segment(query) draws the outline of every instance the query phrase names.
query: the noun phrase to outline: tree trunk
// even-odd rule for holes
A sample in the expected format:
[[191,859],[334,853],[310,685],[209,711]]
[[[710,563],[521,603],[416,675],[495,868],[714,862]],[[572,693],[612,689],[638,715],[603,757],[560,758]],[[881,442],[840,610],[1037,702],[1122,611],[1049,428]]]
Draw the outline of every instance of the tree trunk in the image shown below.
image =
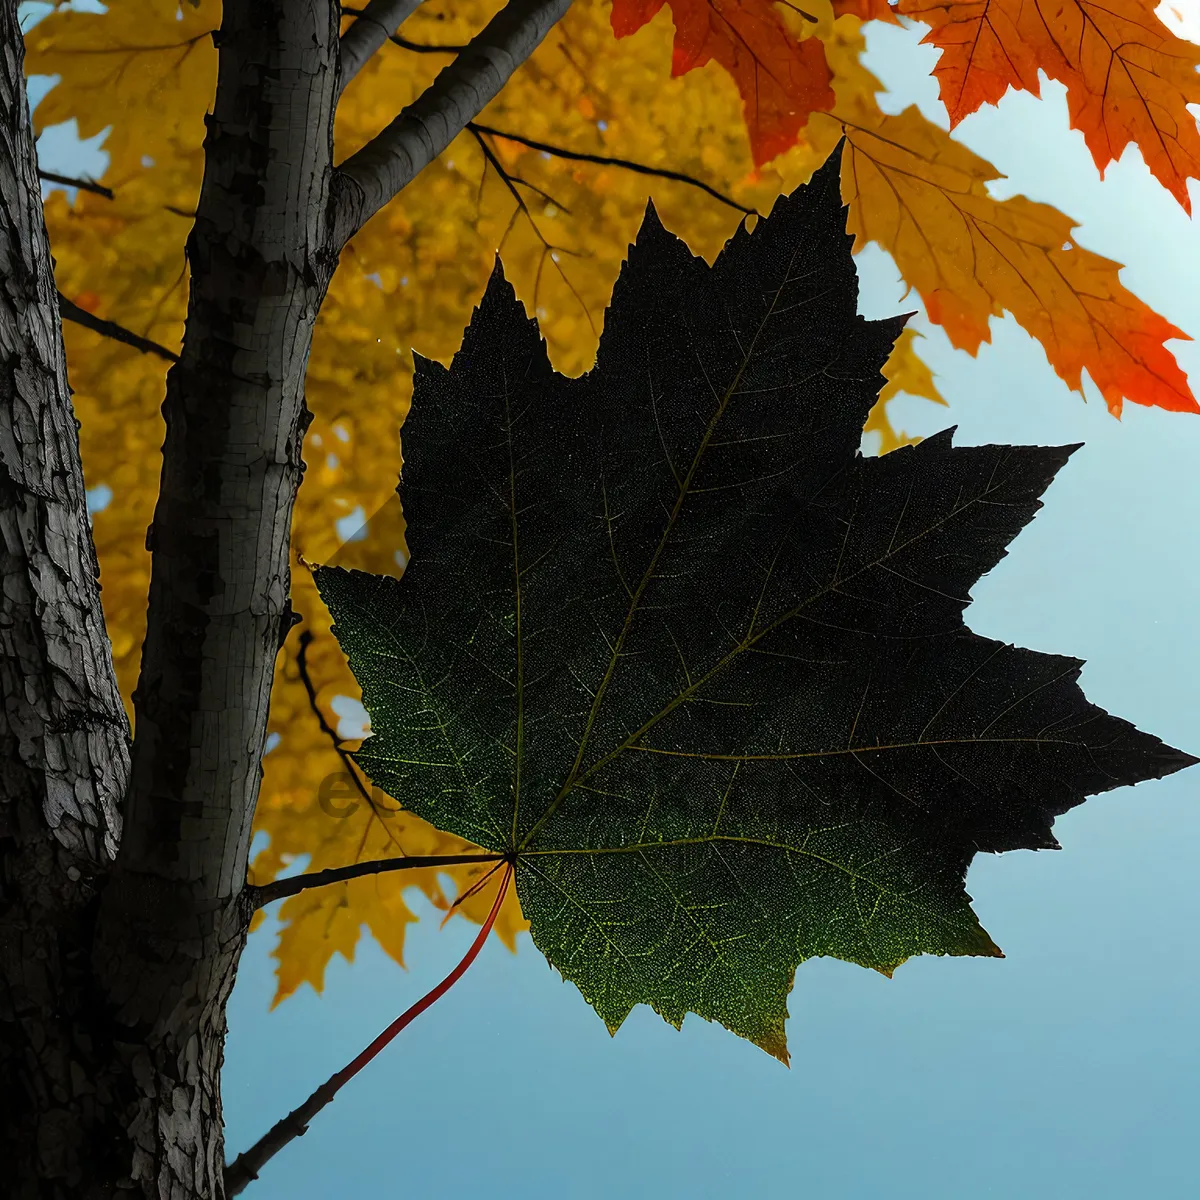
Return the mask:
[[128,723],[119,696],[99,603],[98,572],[89,524],[22,68],[23,50],[14,0],[0,0],[0,697],[0,1094],[0,1189],[16,1197],[87,1195],[71,1186],[82,1181],[81,1164],[98,1149],[86,1143],[97,1111],[108,1103],[102,1071],[93,1068],[105,1056],[103,1031],[95,1026],[89,952],[97,886],[115,854],[120,831],[119,805],[128,777]]
[[[224,4],[216,95],[205,142],[205,174],[187,250],[192,279],[182,353],[167,377],[161,490],[147,541],[153,568],[132,750],[105,635],[26,97],[15,0],[0,0],[0,676],[0,1191],[19,1200],[220,1200],[225,1190],[220,1086],[227,1006],[253,902],[244,885],[275,660],[291,623],[289,541],[293,503],[303,473],[304,381],[315,322],[344,243],[476,116],[568,7],[571,0],[510,0],[422,96],[336,173],[332,165],[333,116],[339,89],[339,6],[332,0],[264,0]],[[382,35],[350,37],[346,60],[355,70]],[[390,23],[413,6],[388,1],[370,10]]]
[[[338,48],[337,7],[329,0],[270,0],[224,6],[216,100],[208,124],[204,183],[188,246],[192,285],[182,356],[167,378],[163,479],[151,533],[152,579],[132,756],[103,626],[22,72],[15,0],[0,0],[0,225],[0,584],[0,789],[0,1190],[19,1198],[141,1196],[164,1200],[206,1200],[223,1195],[224,1155],[219,1084],[226,1008],[249,916],[243,890],[275,659],[290,622],[288,545],[307,415],[302,388],[315,319],[336,263],[328,226]],[[116,813],[124,792],[124,831]]]

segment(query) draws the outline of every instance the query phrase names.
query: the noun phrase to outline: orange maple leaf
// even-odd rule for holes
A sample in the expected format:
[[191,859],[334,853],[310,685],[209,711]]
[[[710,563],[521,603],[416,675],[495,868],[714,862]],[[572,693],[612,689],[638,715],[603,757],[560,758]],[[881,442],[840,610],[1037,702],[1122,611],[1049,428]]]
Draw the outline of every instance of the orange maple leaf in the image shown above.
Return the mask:
[[878,118],[869,126],[848,127],[842,179],[843,195],[849,206],[848,231],[856,237],[856,247],[873,240],[891,254],[906,281],[919,292],[931,320],[943,327],[952,344],[973,354],[990,338],[990,319],[1008,310],[1043,346],[1054,371],[1074,390],[1081,390],[1081,372],[1086,369],[1114,415],[1121,414],[1122,399],[1175,411],[1200,412],[1185,375],[1163,342],[1188,336],[1127,290],[1119,280],[1120,264],[1080,247],[1073,239],[1074,221],[1059,211],[1019,195],[1001,201],[990,196],[986,184],[1001,177],[993,167],[912,108]]
[[1200,103],[1200,47],[1175,36],[1154,13],[1158,0],[1056,0],[1052,3],[1035,3],[1030,0],[900,0],[898,11],[933,27],[923,40],[943,50],[934,73],[953,126],[985,103],[995,104],[1010,87],[1039,94],[1038,69],[1067,86],[1071,127],[1081,131],[1101,173],[1132,143],[1137,144],[1150,170],[1190,214],[1188,178],[1200,178],[1200,129],[1187,105]]
[[714,60],[732,76],[741,95],[754,163],[759,167],[795,145],[812,112],[830,110],[836,103],[822,41],[816,36],[797,39],[766,0],[614,0],[611,17],[612,32],[619,38],[632,34],[649,22],[666,3],[670,8],[676,32],[673,46],[672,77],[679,76]]

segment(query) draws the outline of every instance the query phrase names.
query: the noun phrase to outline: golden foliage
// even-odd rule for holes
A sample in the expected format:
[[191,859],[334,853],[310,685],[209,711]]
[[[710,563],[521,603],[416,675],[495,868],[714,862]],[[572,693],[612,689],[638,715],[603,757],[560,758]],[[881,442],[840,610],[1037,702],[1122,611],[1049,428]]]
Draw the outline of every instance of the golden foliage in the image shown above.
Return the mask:
[[878,434],[878,451],[881,455],[922,440],[895,428],[887,414],[887,403],[902,394],[924,398],[943,406],[947,404],[936,385],[932,371],[918,355],[915,342],[921,335],[909,326],[902,332],[884,369],[885,383],[864,427],[864,434]]

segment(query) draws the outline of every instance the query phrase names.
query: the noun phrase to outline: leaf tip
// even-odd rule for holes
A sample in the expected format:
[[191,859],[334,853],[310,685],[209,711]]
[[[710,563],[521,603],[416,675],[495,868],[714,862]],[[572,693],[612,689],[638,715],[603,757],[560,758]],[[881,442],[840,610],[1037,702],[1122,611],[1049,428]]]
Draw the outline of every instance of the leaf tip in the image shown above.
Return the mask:
[[435,367],[445,371],[445,367],[439,362],[420,353],[414,348],[410,348],[413,360],[414,376],[434,373]]
[[1180,770],[1183,770],[1200,763],[1200,759],[1187,752],[1170,747],[1164,747],[1165,752],[1164,757],[1167,761],[1168,765],[1164,774],[1170,774]]
[[476,308],[477,313],[482,311],[486,305],[500,301],[510,301],[515,300],[515,290],[505,275],[502,261],[497,251],[494,256],[494,263],[482,296]]
[[631,248],[644,248],[654,240],[660,238],[665,238],[673,242],[679,240],[663,224],[652,197],[648,197],[641,222]]
[[1006,955],[982,926],[977,924],[974,931],[975,936],[966,952],[971,956],[1004,959]]
[[790,1069],[790,1053],[788,1049],[784,1030],[780,1028],[769,1033],[760,1040],[756,1039],[755,1044],[778,1061],[785,1067]]

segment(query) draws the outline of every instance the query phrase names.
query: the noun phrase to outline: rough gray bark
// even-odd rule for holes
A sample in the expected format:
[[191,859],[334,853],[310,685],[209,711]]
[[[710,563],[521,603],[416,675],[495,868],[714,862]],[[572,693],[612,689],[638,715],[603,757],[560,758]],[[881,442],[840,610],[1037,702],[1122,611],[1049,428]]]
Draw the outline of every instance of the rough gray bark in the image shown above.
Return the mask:
[[[215,113],[209,118],[204,186],[190,245],[192,288],[183,354],[168,383],[162,492],[156,514],[150,618],[137,709],[138,740],[130,770],[126,729],[103,628],[22,74],[15,0],[0,0],[3,82],[0,86],[3,289],[0,300],[3,601],[0,769],[6,819],[0,834],[0,1081],[3,1190],[19,1197],[104,1197],[120,1194],[187,1200],[221,1196],[224,1163],[219,1084],[227,1001],[249,913],[241,897],[274,660],[288,619],[288,533],[304,428],[303,381],[313,324],[336,259],[325,250],[337,65],[337,9],[327,0],[226,6]],[[124,791],[126,819],[122,836],[116,802]]]
[[86,956],[97,878],[115,853],[120,831],[119,804],[128,776],[128,724],[117,688],[99,603],[98,572],[88,518],[27,102],[15,0],[2,0],[0,12],[0,698],[0,1164],[14,1196],[52,1195],[80,1157],[79,1133],[103,1099],[103,1071],[92,1071],[99,1031],[87,1021],[90,980]]
[[336,264],[327,224],[338,50],[337,10],[329,0],[266,0],[255,4],[227,4],[216,40],[220,53],[216,96],[205,142],[205,174],[187,250],[192,278],[181,359],[168,373],[161,489],[148,542],[153,554],[147,631],[134,703],[136,731],[124,833],[98,917],[96,969],[111,1006],[117,1039],[134,1055],[133,1070],[159,1083],[143,1093],[128,1120],[136,1146],[133,1176],[148,1194],[164,1197],[219,1196],[224,1163],[219,1085],[227,1000],[244,937],[246,914],[242,898],[275,660],[291,620],[289,540],[293,504],[303,471],[300,448],[309,417],[304,401],[304,380],[316,316]]
[[339,94],[359,72],[366,63],[386,42],[391,34],[419,7],[422,0],[370,0],[340,40],[341,71],[339,89]]
[[221,1200],[224,1164],[220,1085],[227,1002],[256,894],[244,885],[275,659],[290,624],[289,534],[305,429],[304,378],[316,318],[345,240],[477,114],[570,3],[515,0],[381,137],[373,156],[354,155],[345,172],[332,167],[333,112],[339,90],[338,6],[333,0],[265,0],[224,6],[216,96],[205,142],[205,176],[187,251],[192,275],[183,350],[168,375],[160,494],[151,531],[152,576],[132,753],[103,624],[24,84],[16,0],[0,0],[0,739],[0,1192],[25,1200],[103,1200],[120,1195],[157,1200]]

